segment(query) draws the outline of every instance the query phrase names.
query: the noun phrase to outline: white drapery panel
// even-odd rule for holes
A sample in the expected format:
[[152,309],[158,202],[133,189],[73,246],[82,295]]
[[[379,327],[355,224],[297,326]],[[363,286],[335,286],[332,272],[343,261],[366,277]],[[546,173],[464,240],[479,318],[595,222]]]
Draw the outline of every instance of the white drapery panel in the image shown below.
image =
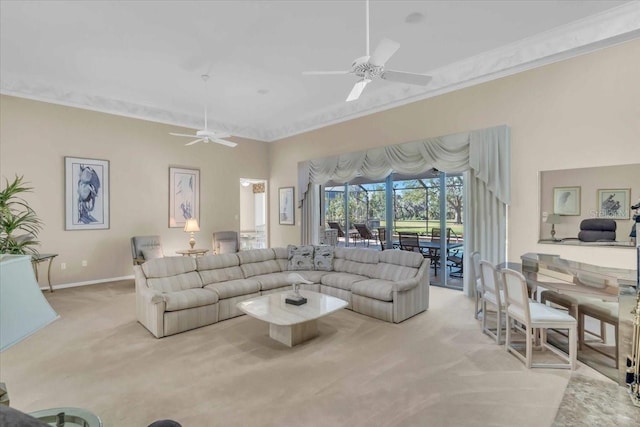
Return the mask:
[[301,208],[301,245],[317,244],[319,241],[319,225],[320,219],[319,215],[320,201],[320,186],[316,184],[310,184],[310,189],[306,193]]
[[[509,129],[506,125],[495,127],[350,153],[303,162],[299,165],[298,196],[303,208],[307,205],[315,204],[308,219],[303,213],[302,238],[311,238],[319,219],[318,202],[312,202],[309,195],[317,192],[317,186],[328,182],[347,182],[361,176],[371,179],[383,179],[393,172],[404,174],[417,174],[433,168],[449,173],[469,171],[472,179],[468,180],[469,189],[464,248],[465,254],[477,250],[483,258],[495,263],[504,262],[506,255],[506,205],[510,203],[510,154]],[[464,287],[466,295],[473,295],[475,289],[465,277]]]

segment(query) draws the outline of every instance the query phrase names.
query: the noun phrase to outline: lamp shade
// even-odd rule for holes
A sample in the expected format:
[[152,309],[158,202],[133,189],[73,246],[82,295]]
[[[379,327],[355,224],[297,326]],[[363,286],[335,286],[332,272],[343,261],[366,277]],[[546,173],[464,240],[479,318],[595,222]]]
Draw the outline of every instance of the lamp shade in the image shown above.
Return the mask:
[[29,255],[0,255],[0,351],[5,350],[25,338],[51,323],[59,317],[50,305],[42,293],[36,280]]
[[561,215],[555,214],[548,214],[545,219],[544,217],[544,222],[548,224],[559,224],[561,221]]
[[185,225],[184,231],[187,232],[196,232],[200,231],[200,230],[197,219],[193,218],[189,218],[191,219],[188,219]]

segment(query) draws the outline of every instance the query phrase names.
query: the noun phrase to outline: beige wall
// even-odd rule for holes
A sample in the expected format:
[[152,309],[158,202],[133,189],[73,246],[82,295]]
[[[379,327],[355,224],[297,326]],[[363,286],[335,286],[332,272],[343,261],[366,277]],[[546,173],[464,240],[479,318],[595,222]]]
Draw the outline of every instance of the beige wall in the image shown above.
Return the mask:
[[300,211],[296,212],[296,227],[289,227],[277,225],[277,187],[296,185],[296,165],[298,161],[436,136],[505,124],[511,127],[512,157],[512,203],[509,208],[508,225],[508,257],[515,261],[524,252],[555,252],[568,259],[617,267],[636,268],[635,253],[628,249],[561,247],[538,244],[539,216],[538,171],[547,170],[636,163],[640,136],[640,86],[637,79],[640,74],[640,39],[627,43],[455,92],[292,137],[270,144],[271,172],[271,243],[275,246],[300,240]]
[[[516,261],[522,253],[531,251],[550,252],[550,246],[537,244],[539,226],[538,178],[539,171],[636,163],[640,136],[640,85],[636,82],[640,71],[640,39],[562,62],[268,144],[244,139],[234,150],[213,144],[184,147],[181,140],[168,135],[176,127],[5,96],[0,97],[0,174],[6,178],[21,173],[37,190],[28,199],[46,224],[41,236],[41,252],[58,252],[52,272],[54,284],[64,284],[131,275],[129,240],[132,235],[161,234],[167,255],[187,246],[188,237],[182,229],[168,229],[168,166],[172,165],[201,168],[201,231],[196,237],[199,246],[210,248],[213,230],[239,230],[239,178],[245,176],[269,180],[269,231],[271,247],[300,242],[300,212],[297,208],[295,226],[278,225],[278,188],[297,184],[297,163],[303,160],[503,124],[512,127],[512,202],[509,213],[509,258]],[[110,160],[111,176],[111,226],[110,230],[64,231],[64,155]],[[635,255],[631,250],[553,246],[553,252],[570,259],[617,267],[635,267]],[[67,264],[67,270],[60,270],[61,261]],[[81,260],[88,260],[88,267],[81,267]]]
[[[200,169],[201,189],[200,232],[196,234],[197,247],[211,248],[211,232],[221,230],[240,230],[239,209],[240,203],[239,178],[245,176],[268,179],[267,145],[261,142],[238,139],[239,145],[233,149],[214,144],[199,144],[185,148],[183,139],[169,136],[168,132],[186,130],[167,125],[11,97],[1,96],[0,101],[0,172],[3,177],[13,178],[14,174],[24,175],[36,191],[27,198],[46,226],[39,237],[42,243],[40,251],[59,253],[52,268],[52,282],[57,285],[132,275],[132,265],[129,240],[132,235],[161,234],[165,255],[175,255],[175,250],[188,248],[188,235],[178,228],[168,228],[168,169],[170,165]],[[64,155],[110,160],[110,214],[111,226],[109,230],[64,231]],[[81,267],[82,260],[87,260],[89,266]],[[63,271],[59,265],[64,262],[68,268]]]
[[[549,171],[543,171],[540,175],[540,194],[541,212],[553,213],[554,187],[580,187],[580,215],[572,216],[562,216],[560,224],[555,224],[556,238],[576,237],[580,229],[580,222],[585,219],[598,217],[598,210],[597,189],[630,189],[630,206],[640,201],[640,163],[635,164],[590,168],[569,169]],[[626,242],[631,241],[629,236],[632,224],[631,219],[631,211],[627,210],[628,219],[616,220],[617,227],[616,234],[616,240]],[[550,239],[551,224],[541,224],[541,239]]]

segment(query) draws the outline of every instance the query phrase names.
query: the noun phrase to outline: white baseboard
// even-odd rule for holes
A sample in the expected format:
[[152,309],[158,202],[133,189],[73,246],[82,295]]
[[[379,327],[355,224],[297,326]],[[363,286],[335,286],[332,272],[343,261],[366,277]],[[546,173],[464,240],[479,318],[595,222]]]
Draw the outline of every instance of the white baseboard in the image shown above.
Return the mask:
[[[134,275],[130,275],[128,276],[116,277],[79,282],[63,284],[54,285],[53,288],[54,290],[68,288],[84,286],[97,284],[110,282],[123,280],[134,279]],[[49,290],[49,286],[41,286],[40,289],[43,290]]]

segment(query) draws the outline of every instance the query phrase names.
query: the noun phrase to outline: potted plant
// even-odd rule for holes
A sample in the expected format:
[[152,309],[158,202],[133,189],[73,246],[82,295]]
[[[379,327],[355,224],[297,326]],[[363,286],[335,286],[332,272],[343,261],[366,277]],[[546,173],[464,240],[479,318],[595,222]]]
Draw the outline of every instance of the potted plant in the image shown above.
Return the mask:
[[42,223],[35,212],[23,198],[22,194],[32,192],[33,188],[27,185],[22,176],[16,176],[12,182],[5,178],[5,186],[0,192],[0,253],[19,254],[38,253],[36,247],[39,243],[37,240],[37,236],[42,227]]

